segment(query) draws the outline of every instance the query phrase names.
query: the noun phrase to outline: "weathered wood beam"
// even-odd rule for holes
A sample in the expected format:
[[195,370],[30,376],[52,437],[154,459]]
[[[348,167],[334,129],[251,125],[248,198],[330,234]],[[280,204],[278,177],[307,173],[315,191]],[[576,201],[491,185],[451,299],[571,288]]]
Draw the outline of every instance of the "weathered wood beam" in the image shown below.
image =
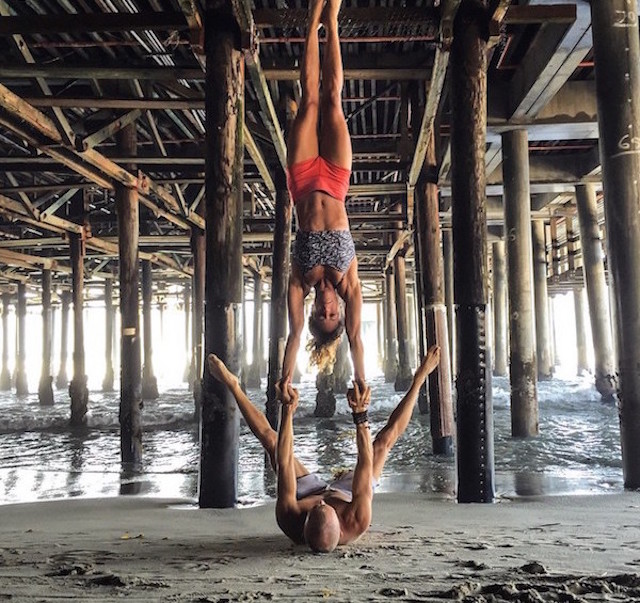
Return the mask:
[[411,238],[413,235],[413,231],[407,230],[398,234],[394,243],[388,252],[386,257],[384,271],[386,271],[391,265],[398,254],[399,254],[411,245]]
[[[54,119],[63,138],[67,144],[73,145],[75,134],[62,110],[58,107],[53,108]],[[19,33],[12,36],[17,50],[21,53],[26,63],[31,64],[35,64],[35,60],[24,38]],[[46,97],[51,97],[52,93],[46,81],[42,78],[36,78],[35,81],[42,93]],[[3,17],[10,17],[9,7],[5,0],[0,0],[0,15]]]
[[54,259],[12,251],[7,249],[0,249],[0,263],[15,267],[28,268],[38,267],[65,273],[70,273],[71,269],[69,266],[61,265]]
[[0,19],[0,36],[20,34],[60,33],[117,32],[144,31],[166,31],[187,29],[188,25],[183,12],[171,11],[150,11],[138,13],[99,13],[44,15],[34,14],[27,16],[11,16]]
[[101,80],[127,80],[138,79],[143,80],[172,81],[184,79],[194,81],[204,81],[204,73],[198,68],[158,67],[124,67],[116,65],[110,66],[79,66],[45,65],[0,66],[0,79],[4,81],[13,79],[36,78],[86,80],[94,79]]
[[188,25],[190,36],[190,43],[195,55],[204,55],[204,32],[203,19],[196,0],[177,0]]
[[78,138],[76,141],[76,150],[83,152],[93,148],[107,139],[110,138],[127,125],[134,122],[140,117],[141,113],[140,109],[135,109],[118,118],[92,134],[82,139]]
[[[498,0],[494,3],[496,6],[493,12],[493,20],[500,20],[500,15],[504,11],[504,15],[502,19],[505,23],[512,25],[526,25],[540,23],[573,23],[576,19],[576,4],[567,3],[563,4],[510,5],[510,0]],[[506,3],[506,11],[503,9]]]
[[[345,80],[386,80],[390,81],[395,80],[405,81],[410,80],[424,80],[428,78],[430,74],[430,70],[426,68],[379,67],[377,68],[350,68],[345,66],[344,71],[344,76]],[[270,81],[297,81],[300,77],[300,70],[296,67],[264,68],[263,71],[265,78]]]
[[87,108],[98,109],[106,108],[111,109],[117,109],[164,110],[168,109],[179,110],[191,110],[204,109],[204,98],[188,99],[165,99],[155,98],[151,99],[145,98],[134,99],[124,98],[105,98],[51,97],[25,97],[25,101],[35,107]]
[[32,280],[30,276],[17,273],[6,270],[0,270],[0,278],[2,278],[11,281],[26,283]]
[[267,188],[272,195],[275,195],[275,185],[269,169],[263,155],[246,124],[245,122],[243,125],[243,134],[245,147],[250,156],[257,168]]

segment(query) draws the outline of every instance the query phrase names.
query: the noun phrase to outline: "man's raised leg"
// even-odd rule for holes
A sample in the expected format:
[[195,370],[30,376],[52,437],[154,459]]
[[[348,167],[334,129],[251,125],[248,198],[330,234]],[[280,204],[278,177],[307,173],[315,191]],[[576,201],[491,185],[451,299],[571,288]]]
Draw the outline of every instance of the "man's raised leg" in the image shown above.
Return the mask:
[[[228,387],[235,399],[239,409],[249,428],[259,441],[269,456],[271,466],[275,469],[277,432],[273,430],[266,417],[249,399],[240,386],[238,377],[229,371],[225,364],[214,354],[209,354],[208,359],[208,367],[211,374]],[[296,469],[296,478],[310,473],[303,464],[294,458]]]
[[410,388],[390,416],[386,424],[376,436],[373,445],[373,476],[375,481],[379,479],[388,454],[398,439],[405,431],[408,425],[418,398],[420,389],[428,376],[439,365],[440,355],[440,350],[438,346],[431,346],[414,375]]

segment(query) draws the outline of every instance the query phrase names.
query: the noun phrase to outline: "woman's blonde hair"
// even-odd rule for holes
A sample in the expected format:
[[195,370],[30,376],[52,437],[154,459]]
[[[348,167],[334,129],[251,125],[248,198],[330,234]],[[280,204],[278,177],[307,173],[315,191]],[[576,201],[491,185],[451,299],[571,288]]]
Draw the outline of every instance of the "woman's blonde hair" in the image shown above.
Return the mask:
[[324,331],[321,327],[318,319],[312,310],[308,323],[309,331],[312,337],[307,344],[306,348],[310,353],[310,362],[312,366],[317,366],[320,372],[332,370],[335,363],[337,350],[340,343],[341,337],[344,331],[344,313],[342,305],[340,303],[340,320],[338,326],[333,331],[329,332]]

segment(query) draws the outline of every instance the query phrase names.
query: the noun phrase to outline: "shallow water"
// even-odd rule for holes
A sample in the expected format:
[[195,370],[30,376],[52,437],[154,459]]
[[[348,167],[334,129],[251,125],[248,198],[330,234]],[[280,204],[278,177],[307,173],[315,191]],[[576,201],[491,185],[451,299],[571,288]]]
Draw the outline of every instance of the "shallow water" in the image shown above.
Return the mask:
[[[91,393],[87,428],[73,433],[67,428],[69,401],[67,392],[57,392],[55,407],[41,407],[35,394],[19,400],[12,394],[0,393],[0,504],[73,496],[113,496],[121,493],[193,498],[197,497],[199,450],[197,425],[192,421],[193,401],[187,389],[173,389],[163,392],[159,400],[144,402],[144,471],[134,478],[121,477],[119,461],[118,394]],[[602,403],[590,376],[538,383],[540,437],[529,439],[510,438],[509,391],[507,378],[493,378],[494,405],[496,494],[501,497],[546,494],[606,493],[623,489],[617,407]],[[390,454],[378,491],[416,491],[444,497],[455,496],[455,459],[432,456],[428,417],[416,412],[406,433]],[[339,395],[336,415],[332,419],[313,418],[315,383],[309,376],[300,385],[300,406],[295,419],[295,453],[309,469],[329,476],[332,469],[354,465],[356,453],[354,434],[345,397]],[[266,469],[262,450],[243,422],[240,439],[238,493],[240,505],[256,504],[274,496],[275,482],[271,469]],[[373,434],[380,428],[402,396],[379,377],[371,380],[373,394],[370,411]],[[265,395],[255,390],[249,392],[251,399],[263,409]]]

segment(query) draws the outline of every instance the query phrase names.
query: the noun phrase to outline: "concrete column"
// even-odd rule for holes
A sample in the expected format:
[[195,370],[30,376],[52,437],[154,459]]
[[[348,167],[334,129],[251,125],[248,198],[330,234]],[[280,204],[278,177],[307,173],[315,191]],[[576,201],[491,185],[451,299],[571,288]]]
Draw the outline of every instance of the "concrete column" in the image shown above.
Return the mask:
[[43,269],[42,274],[42,360],[41,373],[38,391],[40,405],[53,405],[54,401],[52,384],[53,380],[51,367],[52,335],[51,289],[51,271],[48,269]]
[[454,295],[456,307],[457,427],[458,502],[492,502],[494,498],[493,421],[491,386],[491,355],[487,343],[487,268],[486,181],[485,166],[486,136],[487,44],[486,40],[487,4],[485,0],[462,0],[455,20],[450,62],[452,189],[452,216],[454,255]]
[[114,373],[113,350],[115,314],[115,309],[113,303],[113,280],[109,278],[105,280],[104,288],[105,302],[105,376],[102,383],[102,391],[109,392],[113,391],[115,378]]
[[[206,132],[205,180],[206,188],[206,218],[205,357],[214,352],[234,374],[239,374],[241,361],[242,247],[243,180],[244,62],[242,51],[236,47],[238,29],[231,12],[230,3],[214,5],[220,10],[207,10],[205,17],[206,57],[207,63],[205,88]],[[205,508],[228,508],[236,504],[237,494],[239,416],[235,400],[229,389],[204,369],[202,401],[199,506]]]
[[455,324],[454,285],[453,252],[453,244],[452,231],[448,229],[442,232],[444,272],[445,302],[447,313],[450,364],[452,377],[456,374]]
[[0,374],[0,391],[10,391],[12,384],[11,374],[8,367],[9,351],[8,322],[8,318],[10,302],[10,293],[2,293],[2,368]]
[[538,434],[537,372],[532,267],[532,247],[530,213],[528,142],[526,130],[514,130],[502,134],[505,226],[507,242],[510,350],[511,417],[512,437],[530,437]]
[[261,383],[261,372],[262,336],[262,296],[261,292],[262,288],[262,276],[258,273],[254,275],[254,294],[253,339],[252,353],[253,359],[252,364],[249,368],[247,378],[247,387],[259,388]]
[[587,354],[587,344],[585,324],[585,295],[583,287],[578,287],[573,290],[575,317],[577,356],[577,374],[580,375],[589,369]]
[[419,252],[425,316],[426,348],[438,345],[441,351],[440,363],[435,371],[429,376],[428,384],[429,392],[430,422],[433,445],[433,454],[453,456],[454,425],[451,373],[449,359],[449,343],[447,317],[445,302],[443,258],[440,241],[440,226],[438,192],[437,184],[427,175],[436,173],[436,162],[434,141],[432,135],[426,154],[425,169],[416,189],[416,212],[417,222],[420,227],[420,239]]
[[499,376],[503,376],[507,375],[508,344],[508,331],[507,327],[508,319],[507,288],[505,246],[505,241],[493,242],[493,289],[494,347],[495,351],[494,366],[494,375]]
[[185,321],[185,350],[186,362],[183,377],[183,382],[191,384],[193,377],[191,373],[192,364],[191,353],[191,325],[190,321],[191,301],[191,287],[188,283],[184,285],[183,292],[183,298]]
[[383,322],[383,311],[382,302],[378,301],[376,304],[376,330],[377,336],[378,358],[378,366],[382,369],[384,365],[384,342],[383,331],[384,327]]
[[60,364],[55,384],[58,389],[67,388],[69,383],[67,372],[68,346],[68,334],[69,312],[71,296],[70,291],[66,290],[61,292],[61,337],[60,360]]
[[583,255],[583,268],[588,300],[595,361],[595,385],[604,400],[612,400],[616,390],[616,381],[608,305],[608,295],[604,264],[604,255],[600,235],[600,229],[598,224],[596,191],[593,183],[576,186],[576,197],[580,229],[580,236]]
[[591,3],[594,56],[597,67],[596,84],[600,138],[600,155],[602,163],[608,250],[608,264],[615,291],[616,305],[615,309],[619,371],[618,395],[620,402],[620,417],[623,469],[625,488],[640,488],[640,346],[640,261],[640,165],[640,51],[637,4],[627,0],[611,0]]
[[409,348],[409,334],[407,304],[406,275],[406,265],[404,256],[397,254],[393,263],[393,269],[396,294],[396,318],[398,338],[398,370],[394,386],[396,391],[404,391],[408,389],[412,380],[412,374],[410,365]]
[[537,372],[539,381],[551,379],[553,371],[552,346],[549,319],[549,301],[547,289],[547,272],[545,238],[545,226],[543,220],[533,220],[532,227],[533,274],[534,280],[535,314],[537,361]]
[[557,344],[555,312],[555,305],[554,296],[548,296],[547,302],[548,304],[548,313],[550,325],[551,341],[551,352],[552,364],[554,367],[560,365],[559,349]]
[[18,283],[17,308],[17,340],[16,361],[15,378],[16,394],[19,396],[24,396],[29,394],[25,367],[26,357],[26,315],[27,311],[26,292],[26,284],[22,282]]
[[[142,424],[141,347],[139,305],[139,260],[138,247],[140,222],[139,213],[138,194],[137,189],[116,185],[116,210],[118,222],[120,308],[121,317],[120,372],[120,410],[119,414],[122,464],[127,471],[139,469],[142,462]],[[137,152],[136,126],[132,124],[124,128],[116,136],[118,152],[125,156],[135,156]],[[135,173],[136,168],[135,163],[126,166]]]
[[157,379],[154,373],[153,365],[152,324],[152,303],[153,293],[152,268],[149,260],[142,260],[142,298],[143,304],[142,308],[143,316],[143,359],[144,357],[142,372],[142,396],[143,400],[152,400],[157,399],[159,395],[157,383]]
[[395,291],[395,284],[393,272],[390,268],[386,273],[385,280],[386,311],[385,320],[385,337],[386,343],[385,366],[385,382],[389,383],[395,381],[398,370],[396,334],[397,326],[396,318]]

